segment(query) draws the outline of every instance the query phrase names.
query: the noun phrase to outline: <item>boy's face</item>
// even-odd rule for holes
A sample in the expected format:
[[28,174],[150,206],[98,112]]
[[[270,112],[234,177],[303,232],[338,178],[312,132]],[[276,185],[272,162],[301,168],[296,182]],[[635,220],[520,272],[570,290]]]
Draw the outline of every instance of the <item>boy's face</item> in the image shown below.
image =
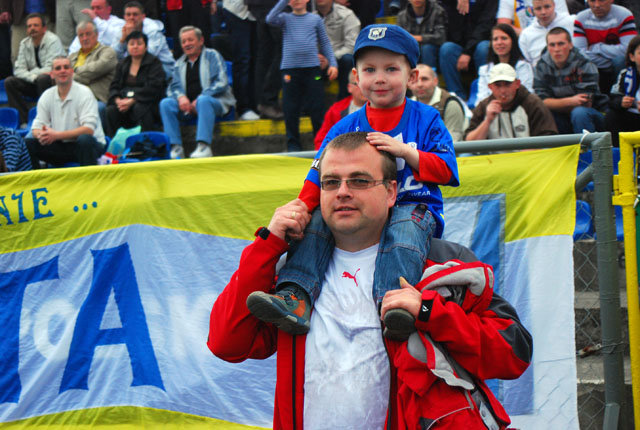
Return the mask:
[[374,108],[391,108],[401,105],[405,98],[407,86],[416,82],[418,70],[411,70],[408,62],[405,56],[383,49],[371,49],[359,55],[355,70],[356,80],[364,96]]
[[538,21],[543,27],[547,27],[553,20],[555,16],[555,4],[554,0],[533,0],[533,10],[534,14]]
[[294,13],[306,12],[307,2],[308,4],[309,0],[289,0],[289,5],[292,9]]

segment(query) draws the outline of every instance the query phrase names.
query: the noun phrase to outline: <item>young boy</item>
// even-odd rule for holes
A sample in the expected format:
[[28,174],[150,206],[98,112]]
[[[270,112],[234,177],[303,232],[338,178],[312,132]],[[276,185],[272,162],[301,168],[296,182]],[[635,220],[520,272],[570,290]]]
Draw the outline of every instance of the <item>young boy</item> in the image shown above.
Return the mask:
[[555,4],[554,0],[532,0],[533,8],[535,19],[531,24],[522,31],[518,39],[519,46],[522,53],[526,60],[531,63],[534,69],[543,52],[546,47],[546,35],[549,30],[556,27],[563,27],[573,35],[573,24],[575,20],[575,16],[564,13],[557,13],[555,9]]
[[[368,102],[365,107],[344,118],[330,130],[317,154],[299,197],[311,212],[319,203],[319,189],[331,184],[320,183],[317,168],[318,160],[326,144],[338,135],[352,131],[368,132],[367,138],[370,144],[397,157],[398,198],[387,227],[381,238],[376,263],[373,298],[379,305],[387,291],[398,288],[399,277],[403,276],[413,286],[420,280],[428,251],[431,236],[441,237],[444,226],[442,196],[437,184],[459,186],[457,166],[451,137],[435,109],[406,98],[407,85],[417,79],[416,63],[419,55],[418,43],[410,34],[396,25],[369,25],[359,33],[354,49],[355,75],[358,84]],[[292,334],[303,334],[309,330],[310,308],[319,295],[323,280],[316,274],[324,273],[333,252],[333,240],[317,210],[305,230],[304,238],[292,248],[286,265],[279,273],[275,296],[257,291],[247,298],[248,309],[258,318],[271,323]],[[403,311],[388,311],[385,316],[385,337],[403,341],[415,329],[413,317]],[[357,270],[352,274],[345,272],[344,277],[357,282]],[[346,184],[356,194],[359,183]],[[300,216],[293,211],[292,218]]]
[[[322,124],[324,112],[324,87],[318,54],[318,45],[321,52],[329,61],[329,67],[327,71],[328,78],[333,81],[338,75],[337,63],[322,19],[319,15],[308,13],[307,8],[308,0],[280,0],[267,15],[266,20],[268,24],[283,28],[283,51],[281,65],[281,70],[283,82],[283,109],[287,139],[287,151],[301,151],[299,127],[299,119],[302,108],[306,106],[310,115],[314,133],[318,131]],[[293,13],[288,13],[283,12],[287,5],[291,6]]]

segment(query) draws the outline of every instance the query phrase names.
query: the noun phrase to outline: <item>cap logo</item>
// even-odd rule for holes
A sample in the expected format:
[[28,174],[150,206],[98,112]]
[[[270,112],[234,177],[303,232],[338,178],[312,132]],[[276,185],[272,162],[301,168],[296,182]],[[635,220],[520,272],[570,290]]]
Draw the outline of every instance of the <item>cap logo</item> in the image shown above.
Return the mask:
[[368,38],[371,40],[378,40],[384,38],[387,28],[385,27],[374,27],[369,30]]

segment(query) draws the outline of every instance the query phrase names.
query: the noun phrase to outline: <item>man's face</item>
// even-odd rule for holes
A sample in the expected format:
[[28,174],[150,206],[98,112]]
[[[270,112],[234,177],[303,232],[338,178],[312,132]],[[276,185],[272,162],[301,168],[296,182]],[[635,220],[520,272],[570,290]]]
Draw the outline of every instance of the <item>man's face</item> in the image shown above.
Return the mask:
[[553,61],[558,67],[562,67],[566,62],[573,46],[564,33],[558,34],[547,34],[547,48]]
[[33,17],[28,19],[26,23],[27,29],[27,34],[33,39],[37,39],[43,37],[46,31],[46,27],[42,25],[41,19],[37,17]]
[[517,90],[520,86],[520,80],[516,80],[512,82],[502,81],[498,81],[488,85],[493,94],[494,98],[498,100],[503,108],[510,108],[515,97]]
[[91,0],[91,8],[95,14],[99,17],[104,20],[108,20],[111,14],[111,6],[107,4],[106,0]]
[[414,9],[420,9],[424,7],[426,2],[426,0],[409,0],[411,4]]
[[90,51],[95,47],[98,42],[98,36],[92,23],[89,23],[85,25],[85,27],[80,29],[77,34],[81,46],[81,50],[86,53]]
[[73,78],[73,69],[69,60],[60,58],[53,61],[52,68],[51,76],[55,81],[57,85],[63,85],[71,82]]
[[602,18],[606,16],[610,11],[614,0],[587,0],[588,5],[594,15],[598,18]]
[[534,14],[538,21],[543,27],[547,27],[553,20],[555,16],[555,4],[554,0],[533,0],[533,10]]
[[408,84],[413,84],[417,77],[417,70],[411,70],[405,56],[383,49],[372,49],[359,55],[356,67],[356,80],[366,99],[370,101],[372,108],[389,108],[401,105],[404,101]]
[[316,3],[317,7],[321,7],[330,6],[333,4],[333,0],[316,0]]
[[143,21],[146,16],[141,10],[136,7],[130,7],[125,9],[124,15],[124,19],[126,23],[131,25],[138,29],[142,28]]
[[[388,216],[388,210],[394,205],[397,193],[395,180],[387,184],[381,184],[365,189],[350,189],[344,181],[337,190],[327,191],[321,190],[320,200],[322,216],[332,232],[336,241],[336,245],[342,249],[349,251],[360,250],[379,242],[380,235]],[[330,148],[323,158],[321,168],[321,180],[334,179],[364,178],[375,180],[383,180],[382,163],[382,156],[375,147],[367,144],[351,151]]]
[[197,56],[201,54],[204,42],[204,38],[199,38],[196,34],[194,30],[184,32],[181,36],[181,46],[183,51],[188,57],[193,56]]
[[349,77],[347,89],[350,94],[352,95],[354,103],[359,106],[361,106],[365,104],[367,100],[363,95],[356,81],[354,73],[352,73]]
[[423,66],[417,67],[418,72],[417,81],[410,87],[413,93],[420,102],[427,103],[431,100],[435,89],[438,84],[438,77],[431,74],[430,70]]

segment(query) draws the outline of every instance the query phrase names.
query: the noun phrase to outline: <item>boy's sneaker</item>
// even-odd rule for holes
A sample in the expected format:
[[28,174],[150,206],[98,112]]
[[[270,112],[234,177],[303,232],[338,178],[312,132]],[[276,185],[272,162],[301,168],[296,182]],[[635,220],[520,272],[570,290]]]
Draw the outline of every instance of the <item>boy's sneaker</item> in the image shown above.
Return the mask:
[[416,331],[414,316],[406,310],[401,308],[387,310],[385,314],[384,321],[385,328],[383,332],[384,337],[388,339],[402,342],[408,339],[411,334]]
[[293,335],[306,334],[310,328],[310,317],[311,305],[307,294],[301,287],[291,284],[286,286],[275,294],[268,294],[261,291],[254,292],[249,295],[246,302],[249,310],[254,316],[263,321],[268,322],[273,324],[281,330]]

